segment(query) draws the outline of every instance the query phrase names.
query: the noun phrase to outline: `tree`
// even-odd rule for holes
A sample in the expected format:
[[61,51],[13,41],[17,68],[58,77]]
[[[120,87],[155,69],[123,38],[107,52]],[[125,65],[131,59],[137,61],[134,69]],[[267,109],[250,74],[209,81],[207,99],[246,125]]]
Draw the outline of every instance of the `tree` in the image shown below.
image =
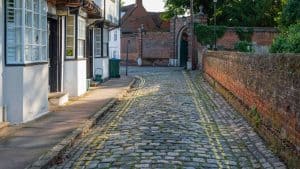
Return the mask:
[[[276,26],[277,24],[276,19],[280,14],[283,5],[285,0],[218,0],[217,5],[217,12],[216,10],[217,18],[217,22],[219,25],[234,26]],[[164,16],[166,18],[170,18],[174,16],[174,14],[182,14],[187,11],[190,7],[190,0],[166,0],[165,6],[167,11]],[[214,10],[213,7],[213,0],[194,0],[195,5],[194,6],[194,10],[197,12],[201,3],[204,7],[204,12],[208,15],[208,19],[209,23],[213,23]]]
[[289,26],[288,30],[283,32],[275,38],[271,47],[270,52],[275,53],[300,53],[300,21],[299,23]]
[[300,1],[298,0],[288,0],[288,1],[286,5],[283,9],[281,21],[283,26],[286,27],[296,23],[300,21]]

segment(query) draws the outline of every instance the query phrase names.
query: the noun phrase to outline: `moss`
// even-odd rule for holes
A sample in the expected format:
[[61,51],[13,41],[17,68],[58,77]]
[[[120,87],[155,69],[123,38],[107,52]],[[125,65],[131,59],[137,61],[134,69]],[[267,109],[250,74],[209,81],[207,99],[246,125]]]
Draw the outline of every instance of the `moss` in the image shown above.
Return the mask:
[[295,149],[285,146],[281,143],[284,141],[270,131],[263,125],[263,121],[261,116],[256,107],[256,106],[249,107],[242,102],[241,100],[236,97],[229,91],[216,81],[207,74],[204,74],[205,79],[207,80],[210,85],[226,99],[228,103],[232,105],[235,109],[243,115],[254,128],[257,133],[267,142],[269,148],[275,153],[285,162],[288,167],[289,168],[293,169],[295,168],[299,168],[300,164],[300,156]]

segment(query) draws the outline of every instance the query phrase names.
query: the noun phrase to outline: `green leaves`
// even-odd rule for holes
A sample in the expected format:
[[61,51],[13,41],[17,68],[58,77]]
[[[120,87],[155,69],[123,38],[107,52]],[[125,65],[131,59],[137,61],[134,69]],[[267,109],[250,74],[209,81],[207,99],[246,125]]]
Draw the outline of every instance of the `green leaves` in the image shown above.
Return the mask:
[[284,8],[282,14],[282,21],[283,26],[288,26],[292,24],[294,24],[300,21],[300,1],[298,0],[288,0],[287,4]]
[[300,22],[298,23],[290,26],[287,31],[282,32],[279,36],[275,38],[272,45],[270,49],[270,52],[275,53],[300,53]]
[[253,52],[253,50],[252,43],[248,41],[240,41],[236,43],[234,47],[234,49],[240,52]]
[[[199,42],[203,45],[211,45],[211,47],[214,43],[215,38],[214,31],[214,26],[210,26],[199,24],[195,24],[195,32],[198,42]],[[224,26],[216,26],[216,37],[217,39],[223,37],[226,31],[226,27]]]

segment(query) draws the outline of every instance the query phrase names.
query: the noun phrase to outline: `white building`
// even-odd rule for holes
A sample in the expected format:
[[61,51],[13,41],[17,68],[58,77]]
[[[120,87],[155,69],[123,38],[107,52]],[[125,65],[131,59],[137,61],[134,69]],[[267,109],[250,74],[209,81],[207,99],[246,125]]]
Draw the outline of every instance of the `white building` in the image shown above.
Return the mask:
[[120,59],[121,52],[120,47],[121,49],[121,42],[120,37],[121,39],[120,18],[120,3],[114,3],[116,4],[110,3],[108,9],[108,10],[110,14],[108,17],[110,21],[114,23],[114,24],[118,26],[113,28],[109,31],[109,54],[110,58]]
[[120,59],[121,52],[120,48],[121,50],[121,42],[120,38],[121,30],[120,28],[117,28],[112,30],[111,29],[110,33],[109,48],[110,58]]
[[[0,123],[4,121],[5,121],[5,115],[3,109],[3,77],[3,70],[4,62],[3,64],[4,56],[4,24],[1,24],[0,27]],[[0,23],[4,23],[4,1],[2,0],[0,0]]]
[[48,69],[47,46],[48,37],[47,30],[47,4],[45,0],[28,1],[10,0],[5,0],[4,5],[6,7],[5,14],[6,19],[4,24],[6,31],[5,38],[6,42],[5,53],[5,66],[3,76],[3,99],[8,121],[14,123],[25,122],[36,118],[48,112]]
[[89,24],[90,34],[90,48],[89,52],[90,58],[88,66],[88,77],[95,79],[97,75],[101,75],[104,80],[109,78],[109,62],[110,52],[109,35],[109,31],[119,26],[119,20],[118,13],[120,4],[120,0],[96,0],[95,3],[100,6],[104,14],[103,20],[90,20]]

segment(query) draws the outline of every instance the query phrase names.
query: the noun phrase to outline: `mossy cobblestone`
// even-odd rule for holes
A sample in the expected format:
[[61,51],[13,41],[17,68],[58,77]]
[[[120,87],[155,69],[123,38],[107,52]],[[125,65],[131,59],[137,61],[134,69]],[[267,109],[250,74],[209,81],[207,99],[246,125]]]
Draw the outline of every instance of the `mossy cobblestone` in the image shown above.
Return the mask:
[[218,94],[205,82],[200,74],[196,72],[185,72],[178,68],[153,68],[153,72],[151,68],[135,68],[137,73],[141,76],[140,84],[115,106],[101,119],[98,122],[94,129],[84,137],[79,139],[70,150],[65,153],[63,157],[63,162],[52,167],[53,169],[64,168],[122,168],[126,169],[137,168],[217,168],[285,168],[285,165],[267,148],[262,140],[254,131],[242,116],[226,103],[224,99]]

